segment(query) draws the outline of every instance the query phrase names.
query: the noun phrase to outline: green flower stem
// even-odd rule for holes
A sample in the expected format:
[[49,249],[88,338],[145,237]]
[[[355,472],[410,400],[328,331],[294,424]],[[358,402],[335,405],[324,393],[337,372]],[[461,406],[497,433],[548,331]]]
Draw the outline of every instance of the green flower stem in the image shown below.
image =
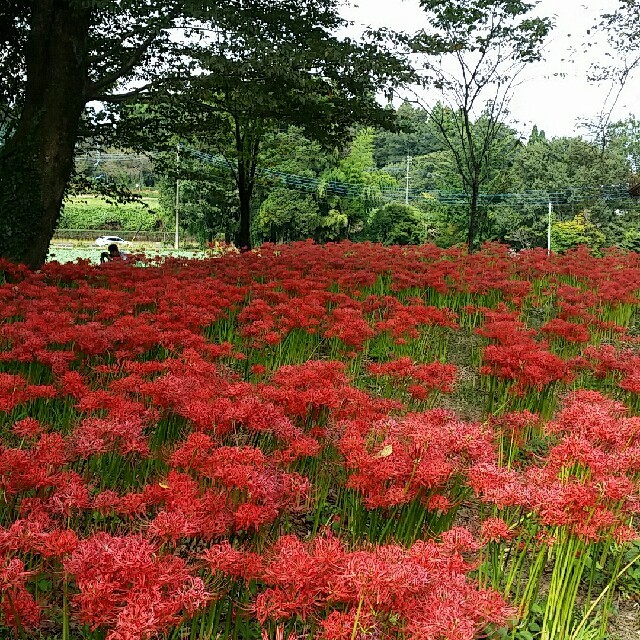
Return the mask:
[[578,640],[578,635],[599,603],[607,594],[611,590],[613,586],[619,579],[625,573],[637,562],[640,560],[640,554],[637,554],[630,562],[621,569],[607,585],[595,601],[591,605],[571,635],[568,640]]

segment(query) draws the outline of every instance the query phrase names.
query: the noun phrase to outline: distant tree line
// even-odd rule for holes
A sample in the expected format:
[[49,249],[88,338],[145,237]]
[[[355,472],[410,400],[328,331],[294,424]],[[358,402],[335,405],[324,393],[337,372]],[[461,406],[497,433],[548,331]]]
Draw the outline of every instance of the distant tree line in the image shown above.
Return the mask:
[[[450,205],[433,197],[433,192],[463,193],[465,189],[453,156],[428,111],[405,102],[395,111],[400,130],[395,132],[362,128],[355,132],[351,143],[342,150],[328,150],[305,137],[301,130],[294,127],[266,132],[257,165],[271,171],[314,179],[319,188],[309,190],[307,183],[291,184],[258,173],[251,205],[252,242],[287,242],[311,238],[320,243],[348,238],[394,244],[418,243],[428,241],[444,246],[467,243],[469,209],[465,199]],[[496,198],[482,198],[479,203],[483,221],[477,241],[503,241],[518,249],[547,245],[548,201],[553,201],[552,248],[560,250],[584,243],[594,247],[615,246],[635,250],[640,249],[640,200],[619,189],[612,200],[601,187],[631,185],[640,165],[640,122],[631,116],[625,120],[611,124],[605,147],[587,131],[584,136],[549,138],[535,126],[525,140],[513,128],[501,123],[483,187],[482,194],[496,194]],[[216,239],[234,240],[238,227],[237,190],[231,175],[224,165],[185,161],[180,186],[180,219],[183,232],[205,241]],[[174,222],[175,179],[159,176],[161,213],[169,228]],[[333,181],[359,187],[359,196],[328,194],[325,187]],[[507,196],[533,191],[540,192],[533,203]],[[407,165],[411,198],[408,206],[404,205]],[[485,127],[482,117],[472,126]],[[390,189],[394,194],[393,201],[386,195]]]

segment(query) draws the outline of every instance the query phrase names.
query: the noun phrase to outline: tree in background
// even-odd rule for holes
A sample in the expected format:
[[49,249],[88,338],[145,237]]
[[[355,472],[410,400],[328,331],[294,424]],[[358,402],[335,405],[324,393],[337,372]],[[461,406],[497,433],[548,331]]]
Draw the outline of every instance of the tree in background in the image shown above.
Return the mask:
[[397,109],[397,131],[377,130],[375,138],[375,146],[374,155],[377,167],[395,168],[400,176],[405,174],[407,156],[418,157],[443,149],[443,145],[437,130],[431,121],[429,112],[405,100]]
[[[599,233],[591,236],[593,242],[604,235],[604,243],[633,249],[637,243],[635,228],[640,228],[640,200],[626,197],[626,188],[614,190],[621,193],[621,197],[612,198],[606,195],[606,187],[626,185],[640,162],[640,127],[633,117],[610,124],[606,147],[601,149],[599,137],[564,137],[549,139],[534,126],[527,143],[523,143],[516,131],[501,122],[489,165],[485,165],[485,179],[479,204],[482,209],[484,223],[478,232],[478,241],[495,240],[509,243],[518,249],[547,245],[548,203],[552,201],[554,222],[571,222],[577,216],[584,215]],[[448,246],[464,242],[468,231],[468,208],[455,194],[465,191],[453,152],[444,146],[423,154],[425,147],[406,131],[376,133],[376,150],[381,149],[380,158],[392,158],[395,162],[378,168],[403,180],[406,174],[406,155],[412,155],[409,172],[412,203],[425,214],[437,245]],[[426,110],[403,105],[398,109],[413,115],[425,137],[438,130]],[[485,125],[482,116],[472,123],[478,135]],[[517,198],[509,194],[523,194]]]
[[312,194],[299,192],[282,187],[276,187],[271,191],[260,207],[256,222],[256,232],[270,242],[277,243],[317,237],[319,230],[324,227],[324,221],[317,201]]
[[428,233],[427,221],[423,213],[416,207],[400,203],[389,203],[373,211],[366,229],[366,236],[369,240],[387,245],[398,245],[421,244],[426,240]]
[[[637,0],[618,0],[618,5],[613,11],[603,14],[597,28],[605,33],[609,49],[615,53],[605,52],[607,63],[598,62],[592,66],[590,81],[609,84],[609,90],[602,106],[598,121],[589,124],[593,135],[603,149],[607,146],[611,134],[612,114],[626,88],[640,67],[640,8]],[[593,44],[589,42],[585,45],[589,47]]]
[[335,194],[328,196],[329,210],[328,214],[334,228],[340,225],[340,234],[335,239],[350,237],[358,237],[367,223],[369,214],[379,203],[385,191],[389,189],[397,189],[398,185],[397,181],[387,173],[377,170],[374,158],[374,141],[375,133],[372,128],[363,128],[355,137],[348,152],[339,162],[336,167],[325,172],[322,177],[321,195],[325,194],[332,183],[345,184],[354,187],[353,193]]
[[[262,147],[267,136],[275,130],[296,126],[308,137],[329,148],[344,145],[356,124],[392,125],[396,114],[377,103],[376,94],[412,77],[406,63],[383,49],[378,39],[359,44],[333,34],[345,23],[337,14],[337,0],[280,0],[260,8],[240,6],[224,26],[217,22],[216,37],[189,47],[187,51],[198,71],[185,80],[176,78],[176,90],[142,111],[134,109],[133,114],[147,120],[162,117],[164,130],[196,147],[212,151],[223,158],[237,188],[239,207],[239,225],[236,242],[239,247],[249,248],[251,244],[252,200],[257,186]],[[137,143],[157,146],[162,140],[145,135]],[[139,131],[141,124],[133,119],[133,129]],[[132,115],[131,109],[118,115]]]
[[572,220],[555,222],[552,226],[552,242],[551,247],[553,251],[562,252],[580,245],[586,245],[593,248],[600,247],[605,240],[605,236],[587,217],[588,212],[576,215]]
[[509,241],[515,242],[517,247],[542,246],[546,245],[547,221],[547,205],[545,201],[553,202],[555,218],[559,221],[570,221],[588,210],[590,222],[599,230],[608,244],[621,244],[626,228],[635,222],[637,206],[631,201],[609,201],[601,196],[601,186],[623,185],[628,182],[630,168],[627,144],[620,141],[613,142],[604,149],[600,148],[598,141],[574,137],[561,137],[550,139],[534,131],[527,145],[519,148],[507,177],[511,191],[518,193],[535,190],[539,204],[505,204],[500,207],[500,214],[505,221],[503,237]]
[[[349,236],[360,237],[372,210],[379,206],[387,188],[398,188],[398,183],[392,177],[376,168],[373,158],[373,130],[365,128],[359,132],[343,151],[332,151],[305,137],[300,129],[292,127],[282,131],[270,131],[265,134],[259,155],[255,189],[252,200],[252,237],[254,242],[268,241],[283,242],[311,238],[318,242],[335,241]],[[236,189],[228,169],[219,157],[216,166],[182,153],[180,162],[181,188],[181,206],[180,219],[185,230],[193,231],[207,216],[205,209],[211,206],[203,196],[215,186],[224,184],[231,208],[226,220],[216,216],[216,224],[197,234],[210,240],[219,235],[234,237],[238,227]],[[169,219],[174,212],[175,180],[166,181],[166,195],[161,199]],[[166,169],[175,164],[176,152],[167,157]]]
[[73,170],[74,149],[82,135],[96,136],[96,128],[82,132],[83,124],[100,125],[99,132],[110,135],[110,123],[97,123],[95,118],[84,118],[87,104],[92,101],[118,105],[163,91],[164,98],[184,93],[184,82],[188,80],[189,101],[215,111],[218,128],[226,127],[234,143],[240,200],[240,243],[248,244],[249,202],[255,182],[255,157],[268,120],[297,122],[334,141],[342,139],[350,126],[361,119],[378,123],[387,116],[374,99],[377,90],[405,73],[405,65],[381,51],[377,41],[362,45],[330,35],[343,24],[337,15],[338,0],[228,0],[224,2],[157,0],[136,3],[126,0],[31,0],[27,2],[5,2],[0,17],[4,43],[0,55],[0,77],[11,79],[0,91],[0,255],[38,267],[44,262]]
[[[179,185],[179,235],[195,238],[203,245],[219,238],[228,243],[232,241],[236,233],[238,224],[235,186],[226,173],[217,168],[201,163],[192,162],[182,167]],[[161,185],[159,201],[165,228],[175,230],[176,179],[167,178]]]
[[[500,200],[500,194],[513,191],[509,178],[509,171],[522,143],[516,131],[501,122],[493,122],[490,116],[482,113],[479,118],[471,123],[472,142],[480,146],[491,136],[491,141],[484,161],[478,168],[478,187],[482,192],[478,191],[476,203],[477,223],[474,242],[478,244],[490,239],[498,239],[504,230],[503,220],[497,213],[497,204]],[[442,105],[433,110],[438,131],[444,126],[451,133],[449,146],[422,159],[432,178],[436,190],[457,194],[469,194],[469,184],[459,169],[459,160],[466,152],[454,133],[458,116]],[[434,223],[442,230],[446,230],[441,240],[444,245],[468,243],[470,218],[468,202],[457,196],[447,205],[437,207],[434,211]],[[493,199],[490,194],[497,194]]]
[[[459,0],[444,3],[439,0],[421,0],[420,4],[426,11],[432,30],[421,32],[414,37],[412,45],[414,51],[423,54],[424,83],[441,90],[444,106],[432,110],[432,116],[443,142],[453,155],[465,191],[469,193],[469,206],[467,244],[470,251],[477,247],[479,234],[486,214],[479,206],[479,194],[487,179],[486,166],[491,163],[495,149],[494,142],[499,134],[518,77],[525,66],[541,57],[541,46],[551,27],[550,19],[533,17],[529,14],[535,5],[517,0]],[[474,125],[481,117],[485,126],[479,131]]]
[[[118,101],[146,91],[166,70],[169,54],[175,47],[169,36],[169,29],[194,12],[206,9],[207,2],[188,3],[171,0],[150,0],[143,2],[104,0],[30,0],[26,2],[3,2],[0,18],[0,31],[3,35],[0,57],[0,75],[3,79],[0,100],[0,256],[24,262],[35,269],[43,263],[60,214],[60,209],[73,169],[74,149],[81,133],[81,119],[89,101]],[[135,80],[138,88],[127,91],[127,85]],[[179,59],[173,59],[172,66],[180,66]]]

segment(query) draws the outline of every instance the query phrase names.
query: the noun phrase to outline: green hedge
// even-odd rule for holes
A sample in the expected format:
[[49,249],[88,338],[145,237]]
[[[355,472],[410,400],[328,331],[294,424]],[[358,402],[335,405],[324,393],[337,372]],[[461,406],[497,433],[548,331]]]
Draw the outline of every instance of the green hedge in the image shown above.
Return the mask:
[[158,200],[153,198],[143,198],[143,202],[148,205],[149,209],[137,203],[131,203],[120,205],[110,204],[103,200],[92,196],[79,196],[66,200],[58,228],[63,229],[100,229],[116,231],[150,231],[158,229],[161,225],[161,218],[158,214]]

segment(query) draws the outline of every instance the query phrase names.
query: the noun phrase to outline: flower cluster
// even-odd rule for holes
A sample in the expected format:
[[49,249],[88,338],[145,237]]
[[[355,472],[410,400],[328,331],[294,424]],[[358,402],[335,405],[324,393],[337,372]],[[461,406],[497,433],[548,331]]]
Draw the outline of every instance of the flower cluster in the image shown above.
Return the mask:
[[408,549],[398,545],[386,545],[375,548],[350,551],[334,536],[320,536],[308,544],[293,536],[283,536],[259,563],[254,555],[223,547],[211,548],[205,555],[213,571],[247,579],[259,579],[266,587],[255,600],[256,615],[261,622],[286,620],[298,617],[315,624],[321,630],[317,637],[327,640],[349,640],[354,637],[396,638],[399,634],[422,640],[451,639],[471,640],[490,626],[504,624],[513,613],[497,593],[479,589],[468,576],[474,565],[464,556],[477,550],[478,544],[466,529],[453,529],[444,535],[441,543],[419,541]]
[[[441,493],[463,473],[469,465],[494,460],[491,432],[481,424],[458,421],[452,413],[441,409],[436,409],[420,414],[409,414],[398,419],[390,419],[370,425],[364,432],[359,424],[346,424],[344,433],[339,442],[339,449],[345,458],[345,463],[349,473],[348,486],[362,493],[368,507],[383,507],[422,500],[427,508],[435,503],[430,501],[434,495]],[[439,508],[443,511],[443,501],[438,501]]]

